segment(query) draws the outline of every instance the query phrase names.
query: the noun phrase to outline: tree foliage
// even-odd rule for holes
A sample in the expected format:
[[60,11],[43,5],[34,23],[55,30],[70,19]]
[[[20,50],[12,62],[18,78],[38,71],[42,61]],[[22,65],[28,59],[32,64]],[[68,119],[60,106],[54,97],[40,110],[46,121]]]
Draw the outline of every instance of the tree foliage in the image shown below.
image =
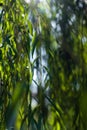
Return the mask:
[[0,5],[0,130],[10,129],[23,130],[58,130],[87,130],[87,124],[86,122],[87,118],[87,110],[86,112],[87,104],[87,66],[87,15],[86,17],[87,9],[87,4],[85,0],[48,0],[44,3],[33,1],[28,4],[22,0],[1,0]]

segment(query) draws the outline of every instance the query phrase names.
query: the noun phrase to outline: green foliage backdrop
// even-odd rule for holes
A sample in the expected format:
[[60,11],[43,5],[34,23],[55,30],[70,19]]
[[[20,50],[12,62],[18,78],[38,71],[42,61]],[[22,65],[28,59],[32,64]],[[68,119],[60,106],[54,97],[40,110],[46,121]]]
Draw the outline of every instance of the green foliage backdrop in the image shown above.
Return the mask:
[[22,0],[1,0],[0,3],[0,130],[12,130],[10,129],[19,130],[87,130],[87,122],[86,124],[87,116],[87,66],[87,14],[87,4],[86,0],[47,0],[43,3],[36,0],[28,3]]

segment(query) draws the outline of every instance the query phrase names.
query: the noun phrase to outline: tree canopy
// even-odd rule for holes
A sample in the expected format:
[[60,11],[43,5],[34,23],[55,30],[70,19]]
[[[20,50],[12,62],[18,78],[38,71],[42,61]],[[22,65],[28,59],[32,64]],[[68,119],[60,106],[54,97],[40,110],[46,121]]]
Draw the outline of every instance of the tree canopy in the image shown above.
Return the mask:
[[16,0],[1,0],[0,3],[0,130],[8,130],[12,129],[17,130],[76,130],[87,130],[87,125],[86,121],[87,119],[87,75],[87,26],[87,4],[86,0],[45,0],[45,2],[37,0],[30,1]]

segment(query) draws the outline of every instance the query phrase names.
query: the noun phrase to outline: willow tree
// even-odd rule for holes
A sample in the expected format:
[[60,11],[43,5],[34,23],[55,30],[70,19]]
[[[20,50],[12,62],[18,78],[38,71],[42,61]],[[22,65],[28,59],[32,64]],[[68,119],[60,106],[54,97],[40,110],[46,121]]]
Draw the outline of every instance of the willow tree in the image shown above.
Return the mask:
[[9,1],[4,0],[0,2],[0,129],[2,130],[6,129],[27,130],[27,129],[32,130],[50,130],[48,129],[57,130],[69,130],[67,129],[76,130],[82,130],[87,129],[87,125],[85,121],[87,118],[87,114],[86,109],[87,105],[86,101],[87,97],[86,91],[87,91],[86,85],[87,79],[86,80],[87,70],[86,50],[87,46],[86,44],[87,42],[87,15],[86,17],[87,9],[87,5],[85,0],[70,1],[68,0],[50,0],[44,3],[44,7],[39,1],[33,1],[27,4],[25,1],[21,0],[16,1],[8,0]]
[[[1,83],[0,88],[0,114],[1,122],[0,129],[9,129],[12,127],[13,127],[18,130],[21,123],[21,126],[24,119],[28,113],[30,101],[30,92],[29,88],[32,77],[30,61],[30,42],[31,40],[29,36],[29,33],[32,33],[31,27],[28,27],[32,25],[31,24],[27,19],[28,15],[26,11],[25,10],[24,5],[19,1],[3,1],[1,2],[0,25],[0,85]],[[29,120],[26,124],[29,125]],[[25,124],[25,129],[26,129],[26,125]]]

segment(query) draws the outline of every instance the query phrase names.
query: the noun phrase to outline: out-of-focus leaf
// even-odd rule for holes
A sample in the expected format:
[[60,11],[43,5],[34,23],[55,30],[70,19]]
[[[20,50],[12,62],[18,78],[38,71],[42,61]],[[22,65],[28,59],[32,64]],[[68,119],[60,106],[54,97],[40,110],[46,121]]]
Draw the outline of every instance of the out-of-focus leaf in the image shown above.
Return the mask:
[[33,65],[34,65],[36,61],[41,57],[39,56],[37,56],[34,60],[32,64]]
[[45,96],[54,108],[58,113],[63,114],[63,111],[59,105],[57,103],[57,107],[54,101],[46,95]]
[[23,118],[21,123],[20,130],[22,130],[23,126],[24,122],[25,123],[28,116],[27,114],[23,116],[25,117]]
[[35,107],[34,109],[30,111],[29,109],[29,111],[28,115],[29,113],[28,118],[28,127],[30,127],[31,122],[34,118],[35,113],[36,115],[37,109],[39,107]]
[[35,32],[32,39],[32,58],[34,53],[35,48],[38,43],[38,39],[39,40],[37,35],[36,32]]
[[52,57],[53,59],[54,57],[54,56],[53,52],[49,49],[49,53]]
[[0,60],[2,60],[2,51],[0,49]]
[[42,127],[42,114],[39,114],[38,125],[37,129],[39,130],[43,130],[41,129]]
[[42,67],[48,72],[46,73],[49,73],[49,68],[45,66]]
[[28,22],[29,31],[32,37],[33,34],[33,27],[31,22],[29,20]]

